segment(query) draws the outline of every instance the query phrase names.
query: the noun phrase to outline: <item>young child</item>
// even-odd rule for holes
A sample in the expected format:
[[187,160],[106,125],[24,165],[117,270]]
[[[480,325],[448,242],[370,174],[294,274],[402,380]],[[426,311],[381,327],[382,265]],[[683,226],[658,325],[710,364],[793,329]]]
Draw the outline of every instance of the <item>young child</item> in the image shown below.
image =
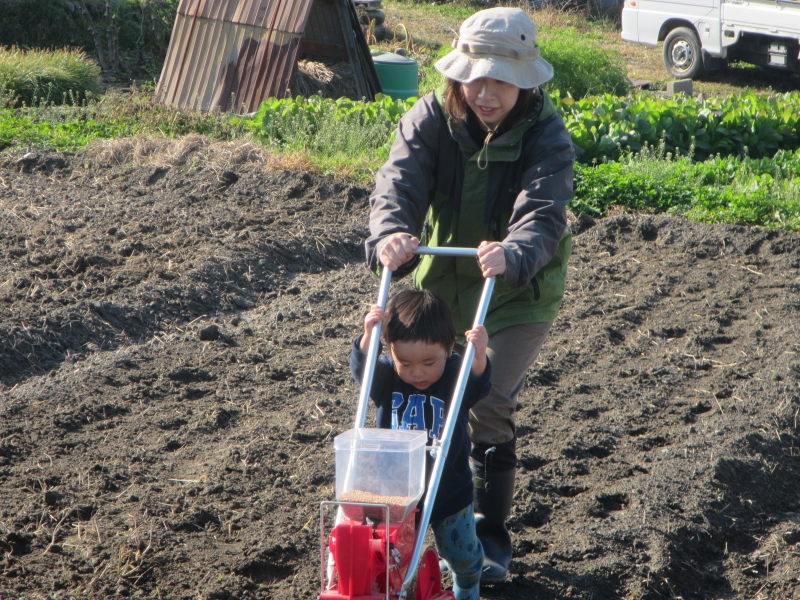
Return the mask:
[[[356,382],[361,382],[374,324],[383,321],[384,337],[389,353],[378,358],[370,395],[376,406],[378,428],[428,430],[430,441],[441,436],[462,363],[461,357],[453,352],[456,334],[451,312],[442,298],[430,291],[404,290],[390,299],[385,312],[375,305],[364,319],[364,334],[354,341],[351,356],[351,372]],[[475,345],[475,354],[431,516],[431,522],[439,555],[447,564],[453,575],[456,600],[478,600],[483,558],[483,548],[475,533],[472,476],[469,464],[471,446],[467,430],[470,408],[490,392],[491,366],[486,354],[488,336],[484,327],[480,326],[466,332],[466,339]],[[429,472],[433,462],[429,457]]]

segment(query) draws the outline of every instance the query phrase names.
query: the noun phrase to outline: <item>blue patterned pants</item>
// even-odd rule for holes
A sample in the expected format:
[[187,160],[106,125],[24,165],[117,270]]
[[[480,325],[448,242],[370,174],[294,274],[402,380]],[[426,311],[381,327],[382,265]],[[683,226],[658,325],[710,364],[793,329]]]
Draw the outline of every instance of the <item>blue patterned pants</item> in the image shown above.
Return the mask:
[[462,589],[470,588],[480,581],[484,556],[483,548],[475,532],[474,508],[470,505],[454,514],[432,524],[436,548],[439,555],[447,564],[453,576],[455,584]]

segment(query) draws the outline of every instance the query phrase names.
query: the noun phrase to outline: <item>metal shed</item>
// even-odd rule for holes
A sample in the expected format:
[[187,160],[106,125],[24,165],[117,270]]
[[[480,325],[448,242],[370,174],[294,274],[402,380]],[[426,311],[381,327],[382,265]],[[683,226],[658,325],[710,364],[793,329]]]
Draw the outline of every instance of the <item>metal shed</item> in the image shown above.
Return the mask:
[[359,95],[371,100],[382,90],[351,0],[181,0],[157,91],[159,101],[185,108],[208,110],[215,108],[240,112],[254,111],[266,97],[286,97],[300,56],[328,60],[337,59],[349,62]]

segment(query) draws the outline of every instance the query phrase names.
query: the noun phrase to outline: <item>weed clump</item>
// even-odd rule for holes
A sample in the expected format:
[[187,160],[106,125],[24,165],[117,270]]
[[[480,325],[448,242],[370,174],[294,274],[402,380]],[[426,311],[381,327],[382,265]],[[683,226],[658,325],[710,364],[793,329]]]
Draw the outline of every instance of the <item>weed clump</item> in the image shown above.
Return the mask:
[[0,100],[4,100],[3,107],[37,106],[43,105],[77,104],[100,95],[100,67],[83,53],[78,51],[65,49],[50,50],[24,49],[13,47],[9,49],[0,49]]

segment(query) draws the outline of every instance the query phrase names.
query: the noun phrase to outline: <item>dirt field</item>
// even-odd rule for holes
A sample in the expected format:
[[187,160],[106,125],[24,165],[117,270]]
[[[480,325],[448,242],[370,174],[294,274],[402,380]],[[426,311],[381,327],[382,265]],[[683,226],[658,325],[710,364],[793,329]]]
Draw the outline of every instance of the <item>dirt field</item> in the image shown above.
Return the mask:
[[[140,141],[73,156],[44,155],[24,166],[18,156],[0,155],[0,591],[1,599],[38,598],[314,599],[319,589],[319,502],[334,498],[333,437],[351,427],[357,393],[347,367],[349,345],[378,284],[362,265],[368,190],[301,173],[268,170],[253,147],[209,147],[202,139],[174,145]],[[700,225],[673,218],[622,216],[597,221],[578,219],[565,306],[520,398],[518,495],[511,521],[515,549],[509,583],[483,589],[485,599],[800,598],[800,237],[779,231]]]

